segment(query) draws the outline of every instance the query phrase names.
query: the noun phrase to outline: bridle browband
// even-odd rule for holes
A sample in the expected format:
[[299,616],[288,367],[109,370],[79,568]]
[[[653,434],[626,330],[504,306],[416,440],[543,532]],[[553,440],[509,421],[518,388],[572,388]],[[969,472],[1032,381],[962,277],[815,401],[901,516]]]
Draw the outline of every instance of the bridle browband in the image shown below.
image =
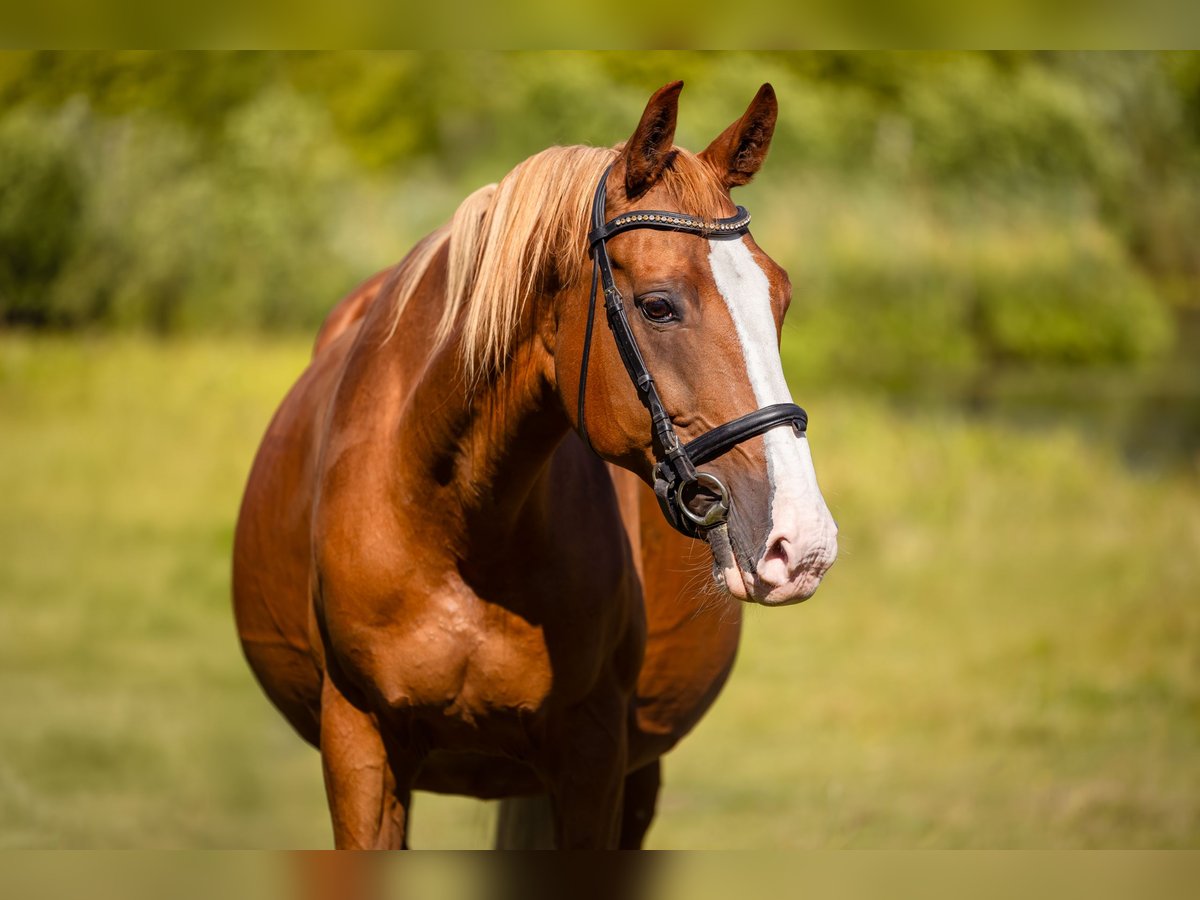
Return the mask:
[[[683,445],[657,391],[654,379],[645,365],[615,282],[606,246],[607,240],[622,232],[642,228],[690,233],[709,238],[738,238],[747,233],[751,215],[739,205],[734,216],[711,221],[677,212],[637,209],[605,222],[606,186],[610,165],[599,179],[592,206],[591,226],[588,240],[593,269],[578,396],[578,428],[589,445],[585,420],[585,397],[598,283],[603,289],[606,316],[623,364],[651,418],[653,448],[657,462],[654,469],[654,490],[667,521],[686,536],[697,537],[727,523],[730,506],[729,489],[715,476],[695,468],[724,454],[738,444],[782,425],[791,425],[799,436],[805,434],[808,414],[795,403],[781,403],[763,407],[717,427]],[[686,490],[698,487],[708,488],[717,497],[703,514],[694,513],[687,505]]]

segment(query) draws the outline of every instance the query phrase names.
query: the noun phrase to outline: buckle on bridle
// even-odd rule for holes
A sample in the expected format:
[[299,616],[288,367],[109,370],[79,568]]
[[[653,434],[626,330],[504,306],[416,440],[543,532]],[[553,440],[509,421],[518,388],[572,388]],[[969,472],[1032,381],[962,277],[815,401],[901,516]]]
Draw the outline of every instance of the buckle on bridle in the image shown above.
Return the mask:
[[[675,504],[680,513],[698,529],[707,530],[727,522],[730,506],[730,499],[728,489],[716,476],[706,472],[697,473],[695,481],[680,481],[674,491]],[[693,513],[686,503],[683,495],[684,489],[694,485],[702,485],[714,491],[719,495],[701,516]]]

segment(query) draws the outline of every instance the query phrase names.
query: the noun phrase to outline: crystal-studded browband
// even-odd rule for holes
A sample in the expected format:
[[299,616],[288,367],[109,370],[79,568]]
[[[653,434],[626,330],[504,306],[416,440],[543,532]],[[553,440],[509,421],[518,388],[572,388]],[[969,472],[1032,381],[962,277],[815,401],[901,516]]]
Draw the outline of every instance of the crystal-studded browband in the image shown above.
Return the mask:
[[710,237],[735,236],[744,232],[750,223],[751,215],[744,207],[737,206],[735,216],[711,220],[676,212],[653,210],[640,210],[620,215],[588,234],[589,247],[599,241],[606,240],[623,231],[638,228],[647,228],[688,232]]

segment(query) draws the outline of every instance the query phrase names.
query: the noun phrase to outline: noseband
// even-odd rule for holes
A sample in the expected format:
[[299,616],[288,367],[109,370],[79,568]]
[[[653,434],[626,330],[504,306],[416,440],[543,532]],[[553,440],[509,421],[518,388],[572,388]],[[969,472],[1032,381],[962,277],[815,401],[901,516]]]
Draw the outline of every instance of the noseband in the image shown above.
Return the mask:
[[[605,222],[606,185],[611,165],[599,179],[592,207],[592,229],[588,237],[593,270],[578,399],[578,420],[580,432],[587,441],[585,418],[585,396],[598,284],[603,288],[606,317],[627,372],[651,418],[652,444],[657,462],[654,469],[654,490],[667,521],[677,530],[691,537],[702,537],[709,530],[727,524],[731,501],[728,489],[716,476],[695,468],[721,456],[737,445],[781,425],[791,425],[799,436],[805,433],[808,414],[795,403],[774,404],[754,411],[719,426],[685,444],[681,442],[670,416],[663,406],[653,378],[645,364],[627,316],[623,299],[615,283],[605,242],[620,232],[643,228],[689,233],[707,238],[736,239],[747,233],[751,215],[739,205],[734,216],[710,221],[681,213],[655,210],[635,210]],[[695,513],[687,504],[703,488],[717,497],[702,514]]]

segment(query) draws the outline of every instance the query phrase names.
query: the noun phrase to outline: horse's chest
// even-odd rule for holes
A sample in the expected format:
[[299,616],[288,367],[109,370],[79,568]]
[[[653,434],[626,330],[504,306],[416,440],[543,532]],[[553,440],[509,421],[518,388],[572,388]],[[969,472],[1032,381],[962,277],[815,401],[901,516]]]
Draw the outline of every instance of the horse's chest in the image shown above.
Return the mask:
[[355,582],[326,577],[318,614],[322,619],[328,648],[337,665],[393,725],[420,743],[452,750],[522,755],[552,724],[556,712],[571,708],[599,690],[611,690],[611,672],[627,628],[622,598],[611,583],[616,576],[586,578],[579,573],[532,560],[511,585],[500,579],[488,581],[486,596],[461,579],[449,578],[439,584],[407,585],[401,592],[386,591],[390,578],[374,579],[381,592],[351,589]]
[[537,715],[545,706],[555,681],[554,667],[544,629],[506,611],[441,607],[440,615],[423,615],[375,637],[369,676],[375,681],[386,703],[396,711],[406,710],[442,722],[461,721],[472,725],[493,717]]
[[509,713],[536,714],[544,708],[554,683],[554,667],[542,627],[521,622],[502,629],[486,630],[476,637],[463,661],[464,679],[454,705],[465,716]]

